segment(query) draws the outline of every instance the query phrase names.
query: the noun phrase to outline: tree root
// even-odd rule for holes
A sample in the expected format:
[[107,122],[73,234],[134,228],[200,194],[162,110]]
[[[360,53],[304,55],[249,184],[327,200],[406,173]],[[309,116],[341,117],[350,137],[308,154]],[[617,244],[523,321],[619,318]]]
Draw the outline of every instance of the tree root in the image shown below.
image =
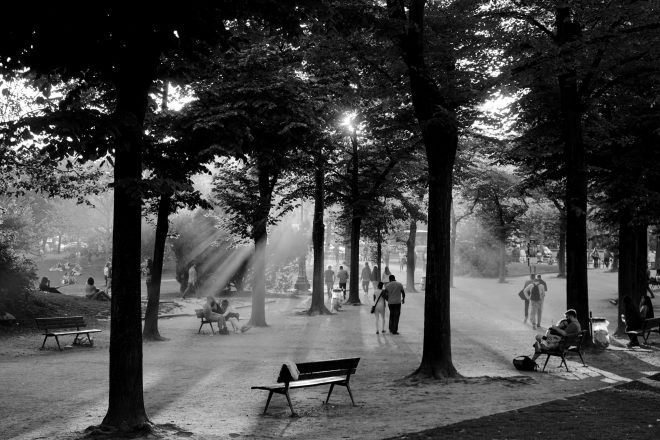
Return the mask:
[[139,439],[147,439],[170,438],[173,436],[180,437],[192,437],[193,433],[185,430],[173,424],[162,424],[158,425],[150,422],[146,422],[141,426],[130,428],[126,426],[121,427],[117,427],[105,425],[91,426],[86,429],[81,439],[107,440],[114,439],[120,440]]

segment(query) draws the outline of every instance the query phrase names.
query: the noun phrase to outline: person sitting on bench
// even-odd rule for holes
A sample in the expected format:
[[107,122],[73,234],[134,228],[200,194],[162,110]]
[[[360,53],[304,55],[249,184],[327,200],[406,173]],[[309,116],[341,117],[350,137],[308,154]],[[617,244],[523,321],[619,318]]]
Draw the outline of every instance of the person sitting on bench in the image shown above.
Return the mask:
[[239,326],[239,314],[229,305],[229,301],[227,299],[223,299],[220,308],[220,312],[225,319],[225,321],[230,323],[235,333],[247,331],[251,326],[246,325],[242,327]]
[[640,314],[643,319],[654,319],[654,312],[653,305],[651,299],[648,295],[644,295],[640,303]]
[[[644,322],[639,310],[634,304],[629,295],[624,296],[622,301],[624,308],[624,313],[621,318],[626,325],[625,331],[628,332],[640,330],[643,326]],[[640,345],[636,334],[632,333],[628,333],[630,341],[627,345],[628,348]]]
[[579,335],[581,329],[579,321],[577,319],[577,313],[574,309],[570,309],[565,312],[565,319],[561,320],[557,325],[549,328],[546,336],[537,335],[534,345],[535,352],[531,359],[534,361],[541,355],[543,350],[551,350],[557,348],[561,340],[574,338]]
[[42,278],[39,285],[39,290],[48,292],[61,294],[61,293],[57,288],[53,287],[50,286],[50,280],[46,277],[42,277]]
[[204,318],[210,322],[217,322],[219,329],[219,334],[227,333],[226,321],[224,317],[221,312],[221,307],[215,300],[214,296],[208,296],[206,302],[203,307]]

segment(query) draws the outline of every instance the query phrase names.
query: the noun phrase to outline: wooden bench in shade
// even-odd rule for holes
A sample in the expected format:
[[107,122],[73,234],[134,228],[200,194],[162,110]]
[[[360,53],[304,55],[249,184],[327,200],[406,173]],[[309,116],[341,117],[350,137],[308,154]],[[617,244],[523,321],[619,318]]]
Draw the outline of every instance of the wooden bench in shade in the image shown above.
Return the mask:
[[645,319],[643,325],[641,329],[637,330],[626,331],[626,334],[632,334],[643,337],[644,344],[647,344],[648,339],[652,333],[656,333],[660,334],[660,317],[656,317],[658,318]]
[[46,340],[50,337],[55,337],[59,350],[62,350],[59,341],[59,336],[75,335],[73,344],[77,343],[81,335],[86,335],[88,341],[91,346],[92,342],[90,336],[91,333],[102,332],[98,329],[86,329],[87,324],[82,316],[74,316],[71,317],[35,318],[37,329],[43,330],[44,338],[41,349],[44,348]]
[[292,389],[325,385],[330,385],[329,391],[325,403],[327,404],[334,388],[337,385],[346,387],[353,405],[355,405],[350,386],[350,378],[356,371],[360,358],[347,358],[340,359],[300,363],[296,364],[299,374],[297,379],[293,378],[289,369],[286,364],[282,365],[276,384],[265,386],[255,386],[251,388],[269,391],[267,402],[264,411],[264,415],[267,411],[272,397],[274,393],[285,395],[290,408],[292,417],[296,415],[288,392]]
[[566,361],[567,354],[572,353],[577,353],[584,367],[586,365],[583,358],[582,347],[583,341],[588,331],[583,329],[572,341],[565,341],[563,338],[558,347],[551,349],[542,350],[541,353],[547,355],[542,371],[544,371],[551,356],[556,356],[561,358],[560,368],[563,364],[568,373],[569,370]]
[[201,333],[202,327],[207,324],[211,327],[212,334],[215,334],[213,324],[213,322],[205,319],[203,309],[196,309],[195,311],[196,315],[200,320],[200,326],[198,330],[198,334]]

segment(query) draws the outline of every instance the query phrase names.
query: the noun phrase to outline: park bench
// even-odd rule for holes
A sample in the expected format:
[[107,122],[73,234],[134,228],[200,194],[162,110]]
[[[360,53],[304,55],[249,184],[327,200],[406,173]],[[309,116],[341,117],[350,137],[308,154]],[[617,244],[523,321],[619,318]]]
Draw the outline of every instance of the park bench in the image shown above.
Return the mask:
[[62,350],[59,341],[59,336],[76,335],[73,342],[74,346],[78,342],[80,335],[86,335],[90,345],[92,345],[92,341],[90,337],[90,333],[102,332],[98,329],[86,329],[87,324],[82,316],[74,316],[71,317],[35,318],[37,329],[43,330],[43,335],[45,335],[41,349],[43,349],[46,341],[50,336],[55,337],[59,350]]
[[211,328],[212,334],[215,334],[212,321],[208,321],[204,316],[204,312],[203,309],[196,309],[195,311],[197,318],[200,318],[200,326],[198,330],[198,334],[201,333],[201,330],[204,325],[208,324]]
[[360,358],[347,358],[340,359],[301,363],[297,363],[296,367],[299,373],[297,378],[294,378],[287,364],[282,365],[276,384],[267,386],[255,386],[251,388],[269,391],[267,402],[264,410],[264,414],[266,413],[272,397],[274,393],[285,395],[290,408],[292,417],[296,415],[292,405],[289,393],[289,389],[319,386],[324,385],[331,385],[325,403],[327,404],[335,385],[346,386],[353,405],[355,404],[349,383],[351,375],[355,374]]
[[568,372],[569,370],[566,361],[566,355],[570,353],[577,353],[582,361],[583,366],[587,366],[583,358],[582,346],[585,336],[589,332],[586,330],[582,330],[574,339],[573,341],[566,341],[562,339],[557,347],[552,349],[542,349],[541,353],[547,355],[542,371],[544,371],[551,356],[556,356],[561,358],[560,368],[563,364]]
[[626,331],[626,334],[631,335],[641,336],[646,344],[648,339],[652,333],[656,333],[660,334],[660,317],[657,318],[645,319],[641,329],[637,330]]

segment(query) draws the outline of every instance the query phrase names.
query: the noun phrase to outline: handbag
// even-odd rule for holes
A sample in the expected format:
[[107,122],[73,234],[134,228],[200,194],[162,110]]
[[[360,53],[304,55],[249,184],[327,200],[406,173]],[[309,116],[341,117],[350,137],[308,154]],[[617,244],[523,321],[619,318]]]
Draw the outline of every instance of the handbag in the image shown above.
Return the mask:
[[384,294],[385,290],[382,290],[374,305],[372,305],[370,313],[373,314],[375,313],[375,305],[378,304],[379,301],[382,296],[383,298],[383,292]]
[[538,364],[531,359],[527,356],[519,356],[513,359],[513,364],[516,369],[520,371],[538,371]]
[[519,296],[521,300],[525,300],[527,299],[524,293],[524,289],[522,290],[518,293],[518,297]]

